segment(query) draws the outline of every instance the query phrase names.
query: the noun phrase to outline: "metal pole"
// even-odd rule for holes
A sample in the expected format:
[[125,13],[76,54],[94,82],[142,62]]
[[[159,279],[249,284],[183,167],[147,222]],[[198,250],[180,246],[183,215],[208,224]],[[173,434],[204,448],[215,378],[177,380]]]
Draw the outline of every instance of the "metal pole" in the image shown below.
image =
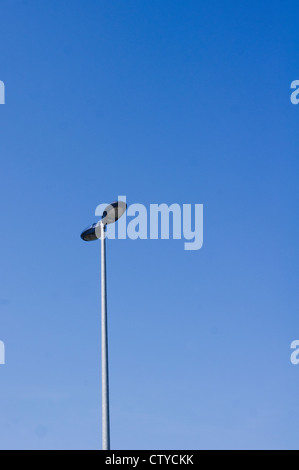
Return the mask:
[[110,450],[110,434],[109,411],[109,386],[108,363],[108,345],[107,322],[107,309],[106,276],[106,251],[105,228],[104,224],[101,223],[101,307],[101,328],[102,350],[102,450]]

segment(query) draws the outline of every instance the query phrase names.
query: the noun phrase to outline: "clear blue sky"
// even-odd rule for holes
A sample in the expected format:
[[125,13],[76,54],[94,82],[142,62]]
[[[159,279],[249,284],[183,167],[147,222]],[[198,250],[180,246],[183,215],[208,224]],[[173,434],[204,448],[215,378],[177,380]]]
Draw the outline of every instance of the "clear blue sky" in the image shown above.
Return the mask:
[[299,338],[298,296],[298,169],[299,108],[290,103],[290,83],[299,78],[298,1],[104,0],[2,0],[0,7],[0,79],[6,84],[6,104],[0,107],[1,200],[0,338],[6,345],[6,366],[0,366],[0,445],[2,449],[100,449],[100,243],[86,244],[78,238],[82,229],[96,220],[94,212],[97,205],[126,194],[129,203],[204,203],[204,246],[200,251],[184,251],[182,241],[108,240],[109,333],[111,409],[111,444],[114,449],[180,449],[299,448],[298,368],[290,364],[290,342]]

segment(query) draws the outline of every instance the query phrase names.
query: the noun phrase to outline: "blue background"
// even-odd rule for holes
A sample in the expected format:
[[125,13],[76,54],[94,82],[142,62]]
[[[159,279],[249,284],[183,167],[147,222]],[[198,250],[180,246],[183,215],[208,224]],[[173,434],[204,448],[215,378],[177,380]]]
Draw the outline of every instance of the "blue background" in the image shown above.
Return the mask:
[[1,201],[0,338],[6,345],[6,365],[0,366],[0,445],[2,449],[96,449],[101,447],[100,372],[100,243],[86,244],[78,238],[83,228],[95,221],[95,206],[126,194],[128,203],[204,203],[204,247],[198,251],[184,251],[183,240],[108,240],[109,335],[111,408],[111,444],[114,449],[192,449],[299,448],[298,407],[299,369],[290,363],[290,343],[299,337],[298,302],[298,139],[299,107],[290,104],[290,83],[299,78],[299,54],[298,1],[289,1],[101,0],[2,0],[0,4],[0,78],[6,84],[6,104],[0,107]]

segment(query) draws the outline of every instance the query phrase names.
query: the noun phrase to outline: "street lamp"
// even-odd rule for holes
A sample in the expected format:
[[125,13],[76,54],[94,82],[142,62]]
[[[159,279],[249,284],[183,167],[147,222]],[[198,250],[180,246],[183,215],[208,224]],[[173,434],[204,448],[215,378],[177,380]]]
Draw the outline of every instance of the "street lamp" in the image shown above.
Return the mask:
[[81,237],[84,241],[93,241],[98,239],[100,233],[101,243],[101,335],[102,343],[101,347],[102,359],[102,446],[103,450],[110,450],[110,432],[109,409],[109,385],[108,362],[108,344],[107,321],[107,300],[106,277],[106,239],[105,235],[106,225],[116,222],[124,213],[127,207],[126,203],[122,201],[116,201],[107,206],[103,213],[102,218],[99,223],[95,223],[82,232]]

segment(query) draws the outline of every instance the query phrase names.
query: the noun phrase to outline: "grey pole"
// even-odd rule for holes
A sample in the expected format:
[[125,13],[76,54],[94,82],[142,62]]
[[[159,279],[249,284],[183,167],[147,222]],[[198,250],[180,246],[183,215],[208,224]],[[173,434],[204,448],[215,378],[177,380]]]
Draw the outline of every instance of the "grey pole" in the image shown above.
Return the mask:
[[98,238],[101,238],[101,336],[102,388],[102,446],[103,450],[110,450],[110,431],[109,408],[109,385],[108,362],[108,342],[107,319],[107,304],[106,281],[106,250],[105,229],[107,224],[115,223],[125,212],[127,208],[126,202],[118,200],[108,205],[103,213],[101,222],[100,223],[100,235],[98,232],[99,223],[95,223],[90,226],[81,233],[81,239],[87,242],[98,240]]
[[107,304],[106,281],[106,248],[105,229],[105,225],[101,222],[101,327],[102,349],[102,450],[110,450],[110,437],[109,402],[109,385],[108,362],[108,343],[107,320]]

